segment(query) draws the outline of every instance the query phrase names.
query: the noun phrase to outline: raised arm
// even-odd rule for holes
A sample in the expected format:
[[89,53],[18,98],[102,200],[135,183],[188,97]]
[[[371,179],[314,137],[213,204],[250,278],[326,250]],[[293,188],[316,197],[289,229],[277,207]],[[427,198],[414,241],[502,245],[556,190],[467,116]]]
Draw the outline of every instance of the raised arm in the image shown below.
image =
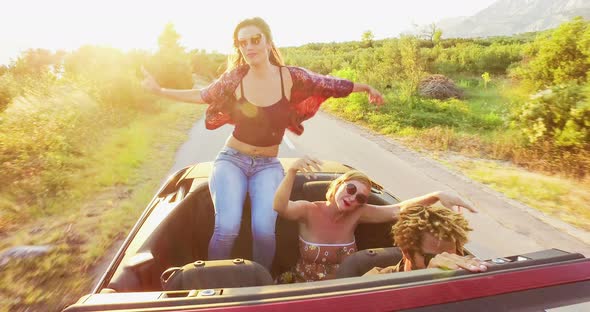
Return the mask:
[[303,200],[295,201],[289,201],[296,174],[299,170],[303,171],[309,179],[309,175],[313,176],[312,168],[320,169],[319,166],[320,162],[309,157],[305,157],[298,160],[292,164],[278,188],[275,194],[273,208],[278,214],[287,219],[300,221],[305,219],[307,209],[315,205],[311,202]]
[[298,76],[303,78],[303,89],[308,90],[313,95],[323,97],[325,98],[334,97],[338,98],[347,96],[352,92],[367,92],[370,102],[379,105],[383,104],[383,98],[379,91],[369,85],[360,83],[355,83],[349,80],[330,76],[321,75],[302,68],[303,72],[298,72]]
[[458,196],[448,192],[438,191],[403,201],[397,204],[380,206],[365,204],[359,222],[364,223],[379,223],[397,220],[399,214],[402,208],[408,206],[420,205],[429,206],[434,204],[440,201],[442,205],[449,209],[454,209],[459,211],[463,208],[475,213],[476,209],[471,205]]
[[201,96],[201,90],[195,89],[180,90],[172,89],[167,89],[163,88],[159,85],[155,79],[146,69],[142,67],[142,71],[144,75],[144,79],[142,83],[142,86],[149,91],[156,95],[178,101],[201,104],[205,103]]
[[463,207],[471,212],[476,213],[476,209],[469,203],[464,200],[457,195],[449,192],[441,191],[436,192],[430,193],[422,196],[406,200],[398,204],[400,207],[418,205],[429,206],[434,204],[439,201],[445,207],[449,209],[461,211]]

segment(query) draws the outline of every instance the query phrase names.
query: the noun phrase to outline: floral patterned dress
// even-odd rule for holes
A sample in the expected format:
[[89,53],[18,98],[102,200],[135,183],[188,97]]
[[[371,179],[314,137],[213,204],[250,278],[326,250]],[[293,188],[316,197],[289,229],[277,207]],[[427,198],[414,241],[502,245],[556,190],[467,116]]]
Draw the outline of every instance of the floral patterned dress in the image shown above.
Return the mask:
[[345,244],[321,244],[308,242],[299,236],[299,243],[300,257],[293,271],[283,273],[279,278],[279,283],[288,283],[316,281],[332,279],[340,264],[346,257],[356,252],[357,248],[355,241]]

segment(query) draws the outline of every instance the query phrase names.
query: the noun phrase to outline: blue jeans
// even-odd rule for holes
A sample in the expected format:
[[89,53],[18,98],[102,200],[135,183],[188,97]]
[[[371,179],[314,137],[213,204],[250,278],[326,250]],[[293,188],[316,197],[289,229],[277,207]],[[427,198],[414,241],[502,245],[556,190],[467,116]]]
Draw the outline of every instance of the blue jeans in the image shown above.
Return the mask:
[[275,225],[277,214],[273,209],[273,202],[275,193],[284,176],[284,171],[277,157],[249,156],[229,147],[225,146],[214,161],[212,173],[209,180],[209,184],[215,210],[215,223],[213,235],[209,244],[209,260],[230,259],[233,244],[239,233],[245,196],[249,193],[251,204],[251,224],[253,239],[253,260],[270,270],[275,252]]

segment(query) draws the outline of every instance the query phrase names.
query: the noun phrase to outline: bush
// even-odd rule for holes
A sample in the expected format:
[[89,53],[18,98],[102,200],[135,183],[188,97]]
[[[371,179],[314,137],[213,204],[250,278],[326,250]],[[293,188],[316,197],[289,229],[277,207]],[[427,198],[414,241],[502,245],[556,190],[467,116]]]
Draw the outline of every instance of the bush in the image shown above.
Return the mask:
[[10,72],[7,72],[0,77],[0,113],[4,110],[13,99],[21,95],[30,94],[40,96],[47,95],[50,89],[55,83],[55,77],[50,73],[41,73],[34,75],[16,75]]
[[84,46],[65,57],[65,74],[61,84],[73,84],[84,87],[87,93],[97,100],[104,108],[111,109],[153,110],[153,100],[141,87],[139,78],[137,74],[139,67],[133,53],[127,55],[115,49],[91,46]]
[[0,193],[4,196],[11,194],[17,206],[10,208],[17,211],[35,207],[43,209],[46,200],[51,198],[64,189],[69,170],[73,169],[79,156],[84,153],[83,146],[87,146],[100,131],[101,125],[97,103],[83,92],[72,87],[54,91],[49,97],[39,97],[27,95],[16,98],[0,115],[0,174],[3,182],[0,186]]
[[10,75],[8,74],[3,74],[0,78],[0,111],[1,113],[12,100],[15,95],[14,89],[12,86],[12,80]]
[[506,44],[499,42],[495,42],[488,46],[483,46],[473,42],[466,42],[444,49],[432,49],[429,53],[437,55],[430,55],[434,62],[431,66],[431,70],[448,75],[461,73],[464,74],[479,74],[482,72],[489,72],[495,74],[505,74],[508,68],[521,60],[521,53],[522,45],[513,43],[511,44]]
[[590,143],[590,97],[587,96],[590,89],[590,82],[583,86],[576,83],[571,83],[566,85],[556,86],[535,96],[521,107],[517,110],[514,122],[515,126],[523,131],[532,144],[540,140],[547,139],[562,147],[581,146]]
[[208,53],[204,50],[194,50],[189,53],[191,61],[192,72],[212,80],[218,77],[225,71],[227,63],[227,58],[225,55],[218,53]]
[[513,70],[512,74],[531,86],[535,90],[543,89],[555,85],[573,82],[581,83],[587,80],[587,74],[590,70],[590,27],[588,22],[583,19],[578,17],[567,23],[563,24],[553,31],[543,34],[525,48],[525,58],[523,64]]

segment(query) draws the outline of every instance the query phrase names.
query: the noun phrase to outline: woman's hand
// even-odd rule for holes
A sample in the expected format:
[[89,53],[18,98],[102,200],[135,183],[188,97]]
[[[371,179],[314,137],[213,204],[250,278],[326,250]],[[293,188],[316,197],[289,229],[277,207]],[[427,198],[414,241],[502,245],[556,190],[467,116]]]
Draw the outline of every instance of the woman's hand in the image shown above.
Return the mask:
[[370,86],[368,86],[368,90],[367,91],[369,99],[369,102],[375,104],[379,106],[383,104],[383,98],[380,92]]
[[142,82],[142,87],[147,90],[153,93],[158,94],[162,91],[160,86],[152,75],[142,66],[141,68],[142,72],[144,75],[144,79]]
[[450,254],[446,252],[437,255],[429,262],[428,268],[439,268],[449,270],[464,269],[473,272],[483,272],[487,270],[489,264],[472,256],[462,256],[455,254]]
[[376,106],[380,106],[382,105],[384,101],[382,96],[381,93],[374,88],[369,85],[360,83],[354,83],[353,90],[353,92],[366,92],[368,95],[369,102],[378,105]]
[[315,168],[319,172],[321,169],[320,165],[323,163],[319,160],[314,158],[307,155],[295,161],[289,168],[289,172],[294,173],[299,171],[303,172],[307,179],[315,178],[315,174],[313,172]]
[[457,195],[442,191],[437,196],[442,205],[449,209],[459,212],[461,212],[461,208],[465,208],[472,212],[477,212],[475,208],[469,203],[464,200]]

